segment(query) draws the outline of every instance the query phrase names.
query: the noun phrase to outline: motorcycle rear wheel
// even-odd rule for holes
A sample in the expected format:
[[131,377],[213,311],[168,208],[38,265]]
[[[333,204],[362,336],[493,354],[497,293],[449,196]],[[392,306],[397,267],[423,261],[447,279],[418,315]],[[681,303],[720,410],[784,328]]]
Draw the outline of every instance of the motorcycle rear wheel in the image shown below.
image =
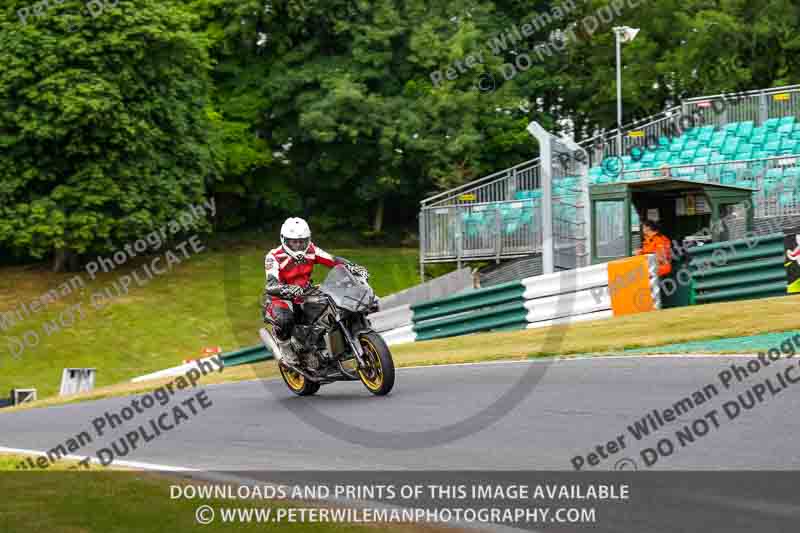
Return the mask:
[[301,374],[279,363],[279,367],[281,375],[288,388],[295,394],[299,396],[309,396],[315,394],[320,389],[320,384],[308,380]]
[[370,332],[361,336],[359,340],[363,349],[364,357],[367,367],[359,367],[358,372],[360,379],[369,392],[378,396],[386,395],[392,390],[395,379],[395,369],[390,350],[381,336],[374,332]]

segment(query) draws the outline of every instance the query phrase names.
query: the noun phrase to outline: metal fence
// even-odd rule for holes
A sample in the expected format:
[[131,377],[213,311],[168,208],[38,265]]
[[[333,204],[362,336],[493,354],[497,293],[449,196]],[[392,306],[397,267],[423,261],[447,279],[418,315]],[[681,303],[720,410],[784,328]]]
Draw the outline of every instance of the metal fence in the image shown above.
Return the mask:
[[752,121],[757,125],[764,123],[767,119],[793,115],[800,118],[800,85],[792,85],[783,87],[732,94],[723,94],[687,99],[681,103],[682,116],[689,117],[688,124],[722,126],[728,123]]
[[537,190],[541,188],[540,178],[539,157],[507,169],[430,197],[422,201],[422,209],[442,206],[465,205],[512,200],[517,191]]
[[425,259],[430,262],[443,261],[455,261],[459,262],[481,259],[507,257],[519,257],[540,251],[542,246],[541,225],[541,210],[533,199],[532,200],[488,202],[463,205],[445,205],[424,209],[420,215],[421,235],[421,245]]

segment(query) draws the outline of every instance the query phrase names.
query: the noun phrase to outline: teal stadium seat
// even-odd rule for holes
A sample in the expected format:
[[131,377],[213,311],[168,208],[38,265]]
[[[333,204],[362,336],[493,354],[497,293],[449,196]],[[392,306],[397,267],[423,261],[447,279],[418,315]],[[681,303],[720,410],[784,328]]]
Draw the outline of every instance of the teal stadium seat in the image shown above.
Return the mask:
[[735,137],[729,137],[725,142],[720,151],[722,154],[728,156],[729,158],[733,156],[736,152],[739,144],[739,138]]
[[779,127],[781,119],[777,118],[771,118],[764,122],[763,127],[768,130],[773,131],[777,129]]
[[710,148],[704,146],[697,149],[696,157],[706,157],[706,156],[710,157],[711,153],[712,152]]
[[712,137],[711,141],[709,143],[709,148],[715,149],[720,149],[724,145],[726,138],[725,132],[716,132]]
[[697,141],[702,144],[707,145],[711,140],[714,134],[714,126],[708,126],[702,128],[698,136],[697,137]]
[[751,135],[749,140],[750,144],[754,145],[759,147],[764,145],[766,141],[766,131],[762,128],[757,128],[753,130],[753,134]]
[[681,164],[691,164],[696,156],[696,150],[684,150],[681,154],[680,158]]
[[482,228],[486,222],[486,216],[481,212],[477,212],[475,213],[464,213],[462,216],[467,236],[470,237],[477,237],[480,233]]
[[797,153],[797,147],[798,141],[790,138],[784,138],[781,142],[779,152],[780,155],[789,155]]
[[669,146],[669,151],[672,153],[680,153],[683,149],[685,145],[685,139],[681,138],[673,139]]
[[752,136],[754,128],[754,122],[752,121],[741,122],[736,132],[736,135],[741,138],[745,138],[748,139]]
[[768,142],[764,147],[764,151],[771,153],[770,157],[771,157],[777,154],[780,148],[780,143],[779,139],[774,141]]
[[657,153],[652,151],[648,151],[643,155],[640,162],[646,165],[651,165],[656,162],[656,159]]

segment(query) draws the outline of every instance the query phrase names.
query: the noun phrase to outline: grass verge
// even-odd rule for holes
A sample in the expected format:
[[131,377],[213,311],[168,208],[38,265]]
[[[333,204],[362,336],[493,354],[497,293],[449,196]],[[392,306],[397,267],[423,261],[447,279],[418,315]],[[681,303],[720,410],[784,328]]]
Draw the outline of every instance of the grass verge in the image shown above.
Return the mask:
[[8,472],[25,457],[10,455],[0,455],[0,480],[0,488],[6,496],[0,500],[0,531],[7,533],[50,532],[67,533],[159,533],[163,531],[181,532],[201,530],[210,532],[235,531],[264,531],[265,526],[273,530],[300,532],[371,532],[386,530],[399,533],[429,531],[445,531],[445,528],[398,524],[388,526],[381,524],[368,525],[340,523],[274,523],[242,522],[224,524],[218,519],[207,525],[199,525],[195,518],[196,509],[202,505],[208,505],[217,510],[221,507],[270,509],[273,514],[280,507],[320,507],[320,504],[308,502],[203,499],[195,500],[170,498],[170,486],[180,484],[201,484],[196,481],[161,474],[135,471],[67,471],[70,465],[68,461],[59,462],[46,472]]

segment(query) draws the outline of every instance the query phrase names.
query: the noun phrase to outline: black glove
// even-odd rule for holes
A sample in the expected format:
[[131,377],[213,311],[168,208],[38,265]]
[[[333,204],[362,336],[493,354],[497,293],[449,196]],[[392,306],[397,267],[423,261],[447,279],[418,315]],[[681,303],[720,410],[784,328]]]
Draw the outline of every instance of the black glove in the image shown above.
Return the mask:
[[304,291],[303,287],[289,284],[285,284],[280,287],[280,298],[286,300],[292,300],[298,297],[303,295]]
[[348,270],[354,275],[362,278],[366,281],[369,280],[370,275],[368,270],[363,266],[352,263],[348,265]]

